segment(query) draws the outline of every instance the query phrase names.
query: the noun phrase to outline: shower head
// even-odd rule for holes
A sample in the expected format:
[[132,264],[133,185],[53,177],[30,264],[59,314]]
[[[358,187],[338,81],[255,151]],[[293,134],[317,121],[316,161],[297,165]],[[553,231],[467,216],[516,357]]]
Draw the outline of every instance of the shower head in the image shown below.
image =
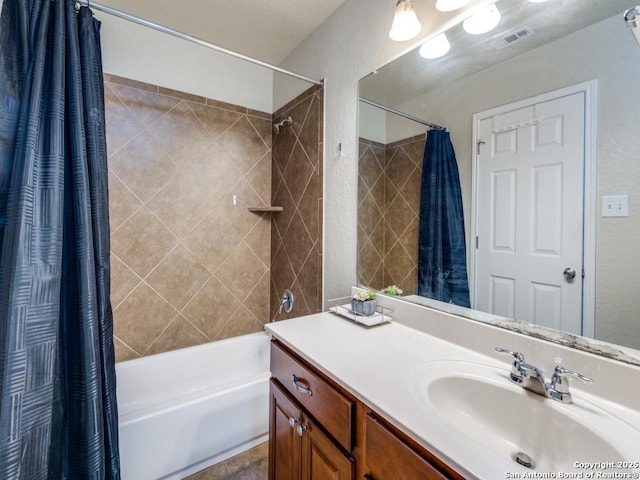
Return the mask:
[[625,21],[627,25],[630,29],[635,38],[636,42],[640,45],[640,6],[636,6],[626,11],[624,15]]
[[275,135],[278,135],[283,127],[287,125],[291,125],[293,121],[291,116],[285,118],[280,122],[273,125],[273,130]]

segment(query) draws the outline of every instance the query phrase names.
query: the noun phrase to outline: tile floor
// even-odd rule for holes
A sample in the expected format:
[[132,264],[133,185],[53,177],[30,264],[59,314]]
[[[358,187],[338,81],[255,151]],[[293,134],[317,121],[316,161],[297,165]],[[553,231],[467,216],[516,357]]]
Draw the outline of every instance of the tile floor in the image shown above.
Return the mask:
[[266,442],[250,450],[188,477],[184,480],[267,480],[268,474],[268,442]]

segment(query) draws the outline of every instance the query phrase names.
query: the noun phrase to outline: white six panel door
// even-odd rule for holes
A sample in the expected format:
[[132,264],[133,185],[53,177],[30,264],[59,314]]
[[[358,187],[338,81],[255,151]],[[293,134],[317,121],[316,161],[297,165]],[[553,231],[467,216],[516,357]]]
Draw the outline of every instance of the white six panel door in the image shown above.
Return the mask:
[[478,158],[477,231],[475,308],[481,310],[581,335],[582,325],[583,196],[585,95],[581,92],[481,120],[479,126],[480,149]]

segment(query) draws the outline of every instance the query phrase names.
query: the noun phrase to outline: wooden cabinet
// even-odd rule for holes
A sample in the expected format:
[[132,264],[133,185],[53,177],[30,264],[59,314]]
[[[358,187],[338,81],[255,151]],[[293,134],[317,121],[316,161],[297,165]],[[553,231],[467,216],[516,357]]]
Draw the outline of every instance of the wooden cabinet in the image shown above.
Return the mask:
[[356,399],[329,378],[278,342],[273,340],[271,350],[270,433],[269,480],[401,480],[464,480],[461,476],[396,428],[384,421],[370,408]]
[[328,435],[320,428],[291,396],[285,392],[277,382],[272,379],[270,388],[271,394],[270,445],[269,476],[270,480],[353,480],[353,461],[351,457],[344,454]]
[[364,453],[365,451],[366,479],[371,480],[398,479],[396,480],[445,480],[449,478],[443,474],[396,435],[379,420],[369,413],[366,418]]

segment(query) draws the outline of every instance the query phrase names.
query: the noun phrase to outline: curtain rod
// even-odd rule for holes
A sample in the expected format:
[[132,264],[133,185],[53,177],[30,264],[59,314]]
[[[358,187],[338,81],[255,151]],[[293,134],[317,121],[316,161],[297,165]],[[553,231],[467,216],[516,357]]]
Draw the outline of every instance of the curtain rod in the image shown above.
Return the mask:
[[359,97],[359,100],[370,105],[380,108],[389,112],[400,116],[424,125],[429,127],[433,129],[442,130],[446,130],[446,128],[426,121],[408,114],[387,106],[381,104],[363,97]]
[[110,7],[88,0],[76,0],[76,4],[83,5],[88,7],[94,10],[98,10],[106,13],[138,24],[170,35],[211,49],[252,63],[295,78],[317,85],[322,86],[324,81],[318,81],[296,73],[228,49],[187,34],[172,29],[150,21]]

